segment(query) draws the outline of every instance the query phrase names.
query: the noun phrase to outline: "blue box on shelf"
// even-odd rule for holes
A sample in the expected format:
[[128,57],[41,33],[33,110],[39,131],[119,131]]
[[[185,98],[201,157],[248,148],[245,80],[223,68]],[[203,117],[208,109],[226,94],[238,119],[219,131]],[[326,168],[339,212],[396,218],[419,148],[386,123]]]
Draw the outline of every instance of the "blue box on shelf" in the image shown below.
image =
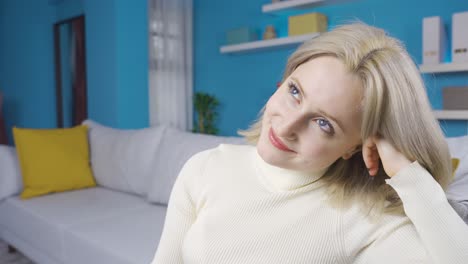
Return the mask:
[[254,41],[258,39],[258,36],[256,32],[252,29],[248,27],[241,27],[236,29],[228,30],[226,33],[226,41],[228,45],[237,44],[241,43]]

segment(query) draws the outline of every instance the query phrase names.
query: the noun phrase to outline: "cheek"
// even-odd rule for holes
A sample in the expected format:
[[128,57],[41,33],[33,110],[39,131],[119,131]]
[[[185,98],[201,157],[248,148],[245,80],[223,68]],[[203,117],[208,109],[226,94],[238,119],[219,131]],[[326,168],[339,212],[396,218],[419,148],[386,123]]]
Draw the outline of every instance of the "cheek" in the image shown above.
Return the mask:
[[333,149],[329,147],[328,148],[326,144],[312,144],[308,146],[304,146],[304,150],[302,151],[303,155],[309,159],[310,160],[319,160],[329,156]]
[[291,101],[288,101],[286,96],[282,95],[280,90],[279,90],[273,94],[269,99],[266,105],[266,113],[275,114],[284,112],[287,108],[291,106]]
[[[304,147],[302,153],[305,158],[305,162],[316,167],[324,167],[329,166],[338,159],[344,154],[344,149],[341,148],[340,145],[328,142],[325,142],[320,144],[312,144]],[[324,141],[322,138],[319,142]]]

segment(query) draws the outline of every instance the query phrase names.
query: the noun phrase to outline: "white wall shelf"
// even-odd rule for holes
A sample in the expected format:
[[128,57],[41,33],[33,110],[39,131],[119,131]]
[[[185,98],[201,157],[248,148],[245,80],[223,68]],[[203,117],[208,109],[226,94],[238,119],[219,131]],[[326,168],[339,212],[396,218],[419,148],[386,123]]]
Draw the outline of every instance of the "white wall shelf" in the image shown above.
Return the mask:
[[306,34],[297,36],[285,37],[268,40],[261,40],[231,45],[222,46],[220,49],[220,53],[241,53],[257,51],[284,47],[293,46],[313,38],[317,37],[320,33],[312,33],[310,34]]
[[[461,72],[468,71],[468,63],[441,63],[443,64],[427,65],[419,65],[420,73],[442,73]],[[468,110],[433,110],[435,117],[439,120],[468,120]]]
[[440,73],[459,72],[468,71],[468,63],[442,63],[444,64],[424,65],[419,65],[419,70],[420,68],[421,73]]
[[433,112],[436,118],[440,120],[468,120],[468,110],[434,110]]
[[321,0],[288,0],[286,1],[282,1],[275,3],[268,4],[264,4],[262,7],[262,12],[264,13],[277,14],[280,12],[289,10],[313,8],[318,6],[328,4],[326,3],[331,1]]

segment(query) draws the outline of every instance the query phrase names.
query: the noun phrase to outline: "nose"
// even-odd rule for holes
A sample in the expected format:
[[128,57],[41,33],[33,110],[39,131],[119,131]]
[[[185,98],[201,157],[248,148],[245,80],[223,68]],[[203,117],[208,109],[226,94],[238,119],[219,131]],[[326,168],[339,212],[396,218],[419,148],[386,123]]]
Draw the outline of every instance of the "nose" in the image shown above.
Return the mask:
[[299,113],[288,113],[288,114],[283,116],[283,117],[277,125],[275,131],[278,136],[291,140],[292,140],[296,139],[300,130],[305,124],[305,117]]

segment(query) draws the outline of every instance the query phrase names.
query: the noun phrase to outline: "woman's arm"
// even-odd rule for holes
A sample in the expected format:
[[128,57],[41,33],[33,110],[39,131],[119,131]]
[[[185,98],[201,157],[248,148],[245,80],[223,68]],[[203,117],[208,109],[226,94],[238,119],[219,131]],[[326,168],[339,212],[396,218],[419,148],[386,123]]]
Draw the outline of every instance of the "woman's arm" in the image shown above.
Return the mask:
[[468,227],[449,204],[443,190],[440,186],[427,171],[416,162],[414,162],[401,170],[390,179],[385,181],[394,188],[403,202],[404,209],[406,214],[413,223],[422,243],[435,263],[468,263]]
[[[392,178],[386,180],[387,184],[391,185],[398,194],[402,202],[406,214],[413,224],[421,242],[431,259],[435,263],[468,263],[468,227],[449,204],[443,190],[428,171],[423,168],[417,161],[411,162],[401,153],[392,146],[386,139],[374,137],[366,140],[363,146],[363,156],[370,175],[376,175],[381,160],[385,172]],[[399,254],[396,246],[391,243],[382,242],[380,248]],[[419,243],[413,239],[408,239],[406,243],[411,244]]]
[[348,237],[350,241],[359,240],[360,248],[353,263],[396,263],[400,264],[427,263],[468,263],[468,227],[449,204],[441,187],[426,170],[416,162],[414,162],[396,174],[390,179],[386,180],[397,192],[402,200],[406,216],[386,215],[375,225],[375,231],[364,234]]
[[212,152],[209,150],[197,154],[188,160],[180,172],[172,190],[168,206],[164,227],[156,253],[154,258],[151,264],[176,264],[183,263],[183,254],[182,247],[187,232],[195,220],[197,215],[196,206],[196,196],[197,190],[196,185],[198,180],[208,156]]

